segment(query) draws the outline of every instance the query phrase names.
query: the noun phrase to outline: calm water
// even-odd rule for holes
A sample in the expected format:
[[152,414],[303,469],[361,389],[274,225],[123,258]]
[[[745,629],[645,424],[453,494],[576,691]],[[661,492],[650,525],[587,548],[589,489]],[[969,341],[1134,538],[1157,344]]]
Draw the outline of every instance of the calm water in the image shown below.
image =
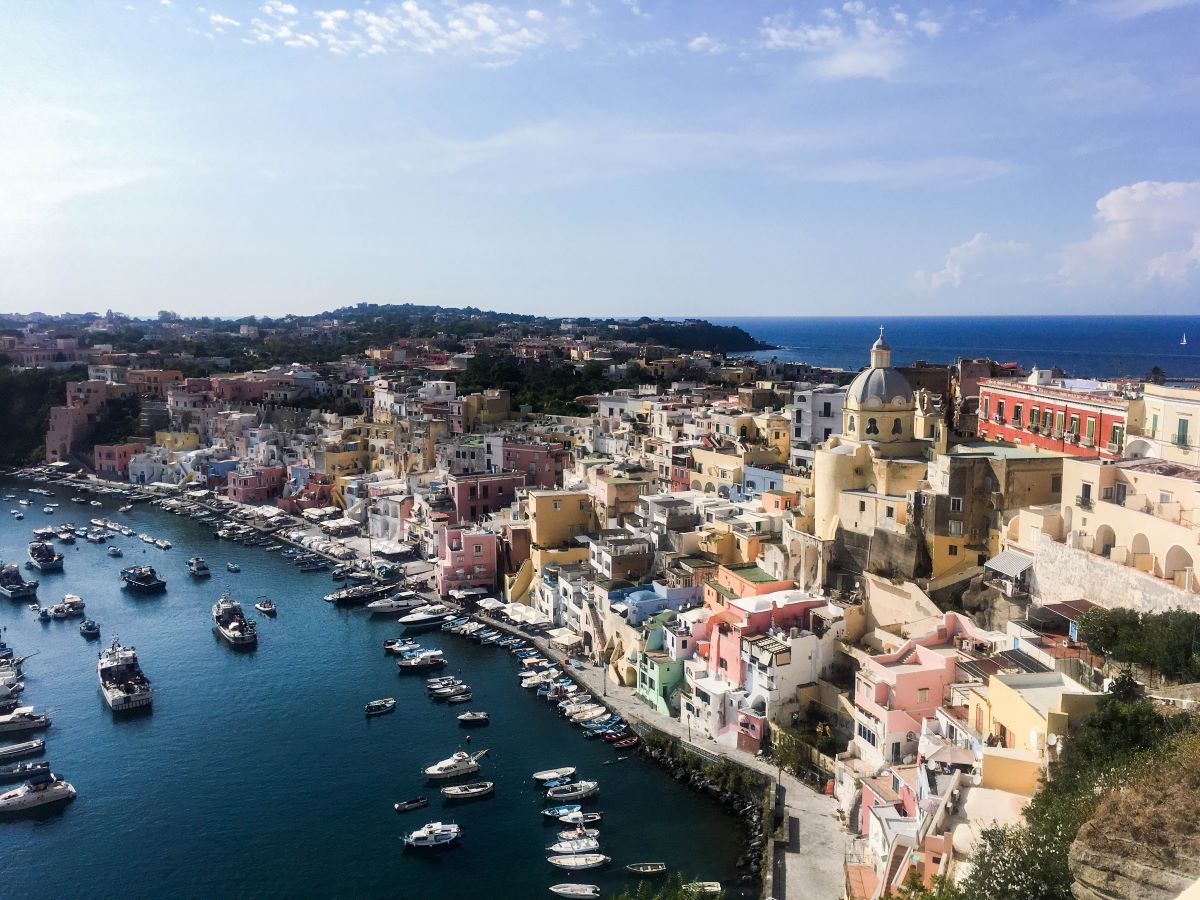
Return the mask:
[[[26,664],[27,700],[54,713],[45,758],[80,791],[74,803],[32,818],[1,822],[4,868],[0,897],[404,896],[416,898],[547,897],[550,883],[587,880],[615,893],[627,882],[620,868],[633,861],[659,860],[702,879],[731,879],[742,836],[734,820],[635,756],[615,763],[617,753],[601,742],[591,742],[518,685],[510,654],[434,632],[422,642],[445,647],[452,663],[474,686],[473,708],[491,711],[492,725],[467,732],[454,719],[462,709],[428,702],[422,677],[399,675],[380,642],[400,632],[393,618],[336,609],[319,598],[334,585],[327,573],[301,574],[278,555],[215,540],[193,521],[144,506],[125,517],[107,500],[103,511],[73,504],[60,494],[55,515],[43,515],[41,497],[18,523],[0,505],[0,558],[23,562],[31,528],[62,521],[81,523],[100,513],[174,542],[166,553],[132,538],[117,538],[127,555],[118,560],[85,541],[67,548],[64,574],[39,575],[43,605],[78,592],[108,641],[115,634],[136,647],[157,692],[150,715],[115,720],[98,695],[95,667],[98,645],[79,636],[77,619],[40,624],[24,603],[0,598],[0,624],[18,653],[41,652]],[[568,764],[601,781],[602,851],[614,858],[611,869],[571,875],[544,862],[554,831],[538,812],[544,805],[528,776],[538,769]],[[475,748],[492,748],[479,776],[498,782],[494,798],[449,808],[418,771],[465,745],[469,733]],[[236,653],[213,636],[209,607],[228,586],[260,623],[258,650]],[[405,854],[398,837],[404,831],[439,818],[464,825],[462,846],[435,856]],[[169,581],[167,594],[141,599],[120,590],[119,568],[148,561]],[[397,713],[367,721],[361,712],[364,701],[385,695],[399,699]],[[215,577],[197,584],[186,575],[186,559],[196,551],[210,560]],[[417,794],[431,797],[427,809],[397,816],[391,803]],[[251,604],[263,593],[275,599],[281,611],[274,621],[255,612]],[[27,482],[0,482],[0,492],[25,496]],[[241,574],[224,572],[225,561],[240,562]]]
[[[949,362],[960,358],[990,357],[999,361],[1016,361],[1028,368],[1057,366],[1078,377],[1140,377],[1157,365],[1170,377],[1200,377],[1200,316],[1086,317],[883,317],[775,317],[711,319],[714,323],[738,325],[755,337],[781,348],[755,355],[856,371],[868,363],[868,351],[883,323],[896,364],[908,364],[920,358],[930,362]],[[1189,345],[1179,346],[1182,335],[1188,335]]]

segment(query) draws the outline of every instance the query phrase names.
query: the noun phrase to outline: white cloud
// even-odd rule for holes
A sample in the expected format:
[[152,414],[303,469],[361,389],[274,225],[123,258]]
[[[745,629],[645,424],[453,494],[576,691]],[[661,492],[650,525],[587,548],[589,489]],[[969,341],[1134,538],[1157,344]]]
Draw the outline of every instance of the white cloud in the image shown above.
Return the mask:
[[799,20],[790,13],[767,17],[760,25],[760,40],[766,49],[797,51],[809,56],[808,69],[816,77],[831,80],[854,78],[891,79],[906,62],[911,44],[918,36],[931,39],[941,32],[941,24],[923,12],[918,22],[912,23],[906,13],[893,9],[888,16],[858,0],[843,3],[841,11],[830,8],[822,9],[816,21]]
[[718,41],[711,37],[706,33],[702,33],[691,40],[687,45],[689,50],[699,53],[704,53],[714,55],[721,54],[727,49],[726,45]]
[[215,26],[219,26],[239,27],[241,23],[238,21],[218,13],[209,14],[209,23]]
[[1150,14],[1168,11],[1194,5],[1200,0],[1102,0],[1093,6],[1094,10],[1102,16],[1118,20],[1125,20],[1139,17]]
[[532,21],[539,22],[544,21],[545,17],[544,13],[537,9],[528,9],[525,14],[526,18]]
[[260,8],[263,13],[276,18],[295,17],[299,11],[297,7],[281,0],[267,0]]
[[1059,277],[1064,284],[1075,286],[1118,281],[1135,287],[1157,282],[1180,285],[1190,282],[1200,268],[1200,182],[1160,182],[1144,181],[1114,189],[1096,202],[1093,234],[1085,240],[1068,246],[1063,251]]
[[978,232],[969,240],[953,247],[946,254],[943,268],[928,275],[922,270],[913,275],[913,285],[919,289],[934,292],[947,288],[959,288],[966,282],[1002,275],[1011,279],[1013,272],[1005,271],[1015,259],[1029,251],[1028,245],[1006,240],[998,240],[983,232]]

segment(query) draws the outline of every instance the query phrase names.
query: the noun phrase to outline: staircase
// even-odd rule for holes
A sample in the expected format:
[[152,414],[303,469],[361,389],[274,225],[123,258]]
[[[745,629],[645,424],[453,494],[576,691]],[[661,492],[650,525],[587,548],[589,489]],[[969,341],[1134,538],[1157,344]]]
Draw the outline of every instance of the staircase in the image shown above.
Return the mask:
[[594,646],[596,652],[602,651],[607,645],[607,639],[601,618],[599,615],[593,602],[586,600],[584,604],[588,610],[592,626],[596,634],[598,639]]

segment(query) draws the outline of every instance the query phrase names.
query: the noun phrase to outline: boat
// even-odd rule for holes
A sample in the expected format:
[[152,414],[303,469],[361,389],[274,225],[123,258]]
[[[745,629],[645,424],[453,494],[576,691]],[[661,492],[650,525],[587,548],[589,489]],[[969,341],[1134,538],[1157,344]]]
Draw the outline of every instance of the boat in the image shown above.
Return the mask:
[[33,541],[28,545],[27,552],[30,561],[34,567],[43,572],[63,571],[63,555],[57,551],[50,543],[43,541]]
[[399,623],[404,626],[407,633],[415,633],[435,628],[452,615],[451,610],[443,604],[434,603],[421,606],[410,613],[399,618]]
[[317,560],[302,563],[298,566],[299,572],[315,572],[325,570],[328,568],[328,563],[324,560]]
[[413,591],[402,591],[391,596],[369,602],[365,608],[373,614],[383,614],[414,611],[425,604],[425,600]]
[[450,705],[456,705],[472,701],[473,696],[471,690],[468,689],[464,692],[455,694],[447,698],[445,702]]
[[570,719],[578,725],[596,718],[598,716],[606,713],[605,708],[599,704],[592,704],[577,712],[570,715]]
[[66,608],[68,616],[75,617],[80,617],[84,615],[86,605],[82,598],[74,594],[64,594],[62,606]]
[[365,707],[365,712],[368,717],[383,715],[394,711],[396,707],[396,701],[393,697],[369,701]]
[[210,568],[205,560],[202,557],[196,556],[188,559],[188,571],[191,576],[198,578],[210,577],[212,573]]
[[602,813],[596,812],[582,812],[579,808],[567,814],[558,817],[559,821],[568,824],[578,826],[584,826],[596,823],[602,821]]
[[428,799],[424,797],[419,797],[394,803],[394,808],[397,813],[401,813],[422,808],[428,805]]
[[585,780],[579,782],[562,785],[548,789],[546,795],[548,799],[576,801],[593,797],[598,793],[599,787],[598,782]]
[[35,713],[33,705],[24,707],[18,707],[9,713],[0,716],[0,733],[18,733],[50,727],[51,719],[47,713]]
[[172,545],[170,541],[165,539],[158,539],[154,541],[155,546],[163,550],[167,550],[171,549]]
[[39,581],[34,580],[27,581],[22,577],[19,567],[15,564],[8,564],[0,567],[0,593],[11,599],[19,600],[36,596]]
[[576,772],[576,767],[572,766],[563,767],[545,770],[533,773],[532,777],[535,781],[544,782],[552,781],[560,778],[573,776]]
[[463,683],[459,683],[431,689],[429,693],[432,700],[437,701],[443,701],[462,694],[470,693],[471,689],[469,685]]
[[401,672],[410,672],[436,668],[446,665],[447,661],[440,650],[422,650],[418,652],[406,653],[397,661],[397,665]]
[[0,813],[11,813],[24,811],[52,803],[69,800],[75,797],[76,791],[72,785],[53,773],[44,773],[35,776],[19,788],[0,795]]
[[392,591],[392,584],[380,582],[350,586],[324,596],[324,601],[344,606],[360,606],[385,596]]
[[63,527],[57,532],[57,537],[59,541],[65,544],[74,544],[76,541],[76,535],[73,528]]
[[142,593],[152,593],[164,591],[167,583],[158,576],[153,566],[132,566],[121,571],[121,578],[129,588]]
[[48,514],[53,514],[54,511],[54,507],[48,505],[43,507],[43,513]]
[[564,869],[576,871],[601,867],[611,862],[611,857],[598,853],[585,853],[583,854],[559,855],[547,857],[547,861],[551,864]]
[[247,620],[244,615],[241,604],[225,592],[212,607],[212,617],[219,635],[232,645],[239,647],[248,647],[256,645],[258,640],[256,624],[253,620]]
[[60,620],[64,620],[68,617],[69,613],[68,607],[64,604],[54,604],[48,608],[48,613],[53,619]]
[[1186,333],[1183,333],[1182,338],[1181,336],[1180,346],[1187,346],[1188,342]]
[[650,876],[664,874],[667,868],[665,863],[657,862],[645,862],[643,863],[633,863],[626,866],[626,870],[632,874],[644,876]]
[[682,886],[682,891],[686,894],[694,896],[713,896],[720,895],[723,889],[719,882],[707,881],[709,882],[693,882],[687,883]]
[[95,507],[102,507],[102,502],[98,500],[89,501],[89,505]]
[[254,605],[256,610],[265,615],[273,616],[277,614],[277,607],[272,599],[265,597],[260,597]]
[[620,750],[629,749],[635,746],[639,743],[639,739],[637,735],[629,735],[629,736],[617,741],[613,745],[613,747]]
[[153,691],[149,680],[143,673],[134,647],[123,647],[115,636],[110,646],[100,653],[97,668],[101,691],[107,705],[114,711],[123,711],[152,705]]
[[563,804],[541,810],[543,815],[548,818],[556,818],[563,822],[565,816],[569,816],[580,812],[582,807],[578,804]]
[[227,562],[226,567],[227,571],[233,573],[239,573],[241,570],[239,564],[232,562]]
[[457,716],[457,721],[464,726],[479,726],[488,724],[490,721],[490,717],[488,713],[484,711],[467,711]]
[[79,626],[80,634],[88,639],[99,638],[101,631],[99,624],[93,620],[89,619],[85,619]]
[[6,761],[39,754],[44,750],[45,741],[41,739],[36,739],[6,746],[0,747],[0,760]]
[[599,840],[594,837],[581,837],[558,841],[545,849],[556,854],[571,853],[585,853],[599,850]]
[[33,776],[49,771],[50,763],[46,761],[13,764],[0,767],[0,781],[24,780]]
[[485,749],[471,754],[462,751],[458,751],[448,758],[423,769],[423,774],[430,779],[437,780],[447,779],[474,773],[479,770],[478,759],[485,755],[489,750]]
[[561,883],[550,886],[549,891],[558,896],[573,898],[597,898],[601,896],[599,886],[593,884],[571,883]]
[[123,556],[123,552],[121,548],[116,546],[108,546],[106,551],[108,556],[118,558]]
[[571,783],[573,779],[571,776],[566,776],[542,783],[545,788],[557,787]]
[[558,840],[571,840],[587,837],[598,838],[600,833],[598,829],[589,829],[581,827],[566,829],[558,832]]
[[494,792],[494,782],[484,781],[444,787],[440,789],[440,794],[450,800],[465,800],[476,799],[490,795]]
[[420,649],[420,645],[413,641],[402,638],[384,639],[383,645],[386,653],[397,654],[401,654]]
[[42,608],[38,614],[38,620],[41,622],[50,622],[51,616],[48,608]]
[[130,513],[133,509],[133,505],[130,503],[124,505],[119,508],[119,511],[123,513]]
[[447,823],[433,822],[403,836],[403,841],[406,847],[419,848],[430,848],[447,846],[461,837],[461,827],[453,823]]

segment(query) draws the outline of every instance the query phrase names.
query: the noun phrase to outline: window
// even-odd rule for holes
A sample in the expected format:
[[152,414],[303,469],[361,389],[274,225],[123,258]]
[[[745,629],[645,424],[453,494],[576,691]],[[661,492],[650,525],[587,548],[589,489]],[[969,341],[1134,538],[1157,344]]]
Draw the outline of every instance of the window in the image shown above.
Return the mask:
[[1051,427],[1053,419],[1053,414],[1052,410],[1044,410],[1042,414],[1042,422],[1041,426],[1043,431],[1049,431]]
[[1064,426],[1065,414],[1062,412],[1058,412],[1055,417],[1055,431],[1061,434],[1063,432]]
[[866,508],[866,502],[861,500],[859,502],[859,512],[865,512]]
[[902,424],[901,419],[897,418],[893,420],[891,431],[892,435],[898,436],[902,434]]
[[1077,415],[1070,416],[1067,430],[1078,437],[1079,434],[1080,421]]
[[948,549],[949,556],[953,557],[957,557],[959,554],[959,547],[956,545],[950,545]]
[[857,727],[858,736],[867,742],[873,747],[876,746],[876,739],[875,734],[871,731],[863,724],[859,723]]
[[831,403],[825,402],[822,407],[821,414],[822,417],[831,417],[832,413],[831,408]]
[[489,486],[485,484],[482,488],[482,498],[488,498],[489,494]]
[[983,416],[985,420],[989,418],[990,410],[990,397],[985,396],[983,400]]
[[929,688],[920,688],[917,692],[917,700],[919,704],[926,704],[929,700]]
[[957,537],[963,535],[963,522],[960,520],[950,520],[948,524],[949,528],[949,535]]
[[885,516],[888,518],[895,518],[894,506],[887,506],[885,509]]
[[856,428],[855,418],[852,414],[848,418],[848,428],[852,431]]
[[1174,442],[1183,447],[1188,446],[1188,442],[1189,420],[1181,418],[1177,424],[1177,430]]
[[874,418],[869,418],[866,430],[866,434],[871,435],[878,435],[879,432],[877,420]]
[[1003,420],[1005,415],[1005,401],[1001,400],[997,402],[997,415],[1000,420]]
[[558,501],[554,501],[553,504],[553,508],[556,512],[557,511],[561,510],[561,503]]
[[483,551],[483,545],[479,544],[474,544],[474,555],[481,555]]
[[951,512],[961,512],[963,509],[963,498],[959,497],[951,497],[950,505]]
[[1062,479],[1061,475],[1053,475],[1051,478],[1051,491],[1055,493],[1061,493],[1062,487]]
[[1096,429],[1096,422],[1095,418],[1089,417],[1086,422],[1086,437],[1089,442],[1093,442],[1095,437]]
[[1021,427],[1022,423],[1022,417],[1023,409],[1021,404],[1016,404],[1013,410],[1012,421],[1011,423],[1013,427]]

